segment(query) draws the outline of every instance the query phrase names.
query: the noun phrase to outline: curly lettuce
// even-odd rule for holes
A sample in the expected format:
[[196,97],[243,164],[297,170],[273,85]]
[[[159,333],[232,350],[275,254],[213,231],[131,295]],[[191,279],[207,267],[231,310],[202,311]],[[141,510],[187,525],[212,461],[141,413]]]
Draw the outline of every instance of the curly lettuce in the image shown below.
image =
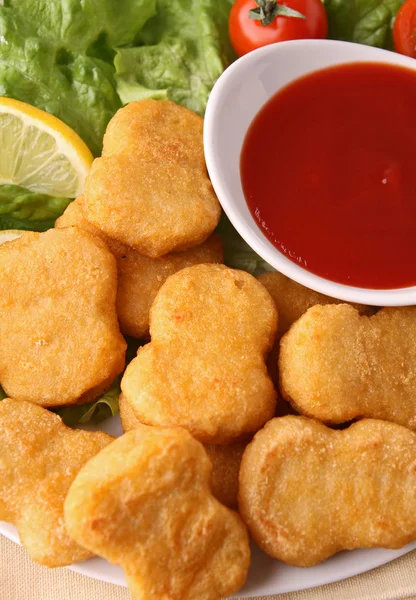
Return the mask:
[[135,47],[119,49],[114,60],[116,71],[117,90],[123,103],[150,97],[161,99],[168,99],[186,106],[200,114],[204,113],[209,94],[215,82],[227,66],[236,58],[228,36],[228,15],[234,0],[157,0],[157,13],[146,24],[136,37]]

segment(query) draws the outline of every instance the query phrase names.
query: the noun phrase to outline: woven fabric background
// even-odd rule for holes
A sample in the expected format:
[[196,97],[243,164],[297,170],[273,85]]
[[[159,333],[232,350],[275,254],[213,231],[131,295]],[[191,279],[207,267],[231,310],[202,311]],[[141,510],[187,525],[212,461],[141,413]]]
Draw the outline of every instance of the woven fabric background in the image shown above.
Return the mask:
[[[0,535],[0,600],[132,600],[126,588],[98,582],[65,569],[50,570],[32,563],[22,548]],[[384,566],[359,576],[348,579],[341,582],[306,591],[260,598],[256,600],[403,600],[408,598],[416,600],[416,550]]]

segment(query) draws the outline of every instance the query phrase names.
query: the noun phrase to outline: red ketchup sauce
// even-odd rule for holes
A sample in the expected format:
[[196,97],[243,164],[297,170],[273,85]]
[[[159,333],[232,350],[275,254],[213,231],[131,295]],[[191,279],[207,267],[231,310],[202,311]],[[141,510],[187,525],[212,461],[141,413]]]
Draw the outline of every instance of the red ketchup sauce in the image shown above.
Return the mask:
[[416,284],[416,73],[409,69],[376,63],[356,63],[324,69],[296,80],[271,98],[255,117],[246,135],[241,156],[241,180],[247,204],[258,225],[273,245],[288,258],[313,273],[336,282],[367,288],[379,289],[411,286]]

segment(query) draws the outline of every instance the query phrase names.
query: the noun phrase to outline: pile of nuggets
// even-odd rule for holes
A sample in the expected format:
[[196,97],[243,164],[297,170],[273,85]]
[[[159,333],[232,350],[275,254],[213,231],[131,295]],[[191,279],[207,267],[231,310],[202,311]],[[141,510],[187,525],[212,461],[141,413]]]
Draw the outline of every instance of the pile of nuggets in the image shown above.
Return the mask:
[[[143,100],[122,108],[110,122],[104,140],[102,157],[95,160],[82,195],[72,203],[51,231],[25,234],[0,246],[0,383],[9,397],[0,402],[0,518],[16,525],[22,543],[36,562],[55,568],[98,555],[123,568],[132,596],[137,600],[217,600],[237,591],[245,582],[250,564],[249,535],[266,554],[294,566],[311,567],[343,549],[402,546],[416,539],[416,307],[377,309],[346,304],[305,289],[277,272],[255,277],[223,265],[222,243],[214,232],[221,213],[204,165],[201,117],[168,101]],[[122,372],[119,406],[124,435],[117,439],[101,432],[71,430],[49,408],[86,403],[101,395]],[[146,341],[126,368],[124,334]]]

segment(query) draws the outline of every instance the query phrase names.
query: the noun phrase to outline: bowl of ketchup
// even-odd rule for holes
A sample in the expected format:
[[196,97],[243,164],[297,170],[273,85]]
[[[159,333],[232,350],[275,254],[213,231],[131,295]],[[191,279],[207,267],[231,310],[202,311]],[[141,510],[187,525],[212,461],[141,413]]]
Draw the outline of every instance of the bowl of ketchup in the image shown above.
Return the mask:
[[300,40],[274,44],[249,53],[232,64],[218,80],[209,99],[204,124],[204,145],[208,170],[215,190],[225,212],[236,229],[249,245],[274,268],[307,287],[339,299],[381,306],[416,305],[416,60],[391,52],[367,46],[330,40]]

